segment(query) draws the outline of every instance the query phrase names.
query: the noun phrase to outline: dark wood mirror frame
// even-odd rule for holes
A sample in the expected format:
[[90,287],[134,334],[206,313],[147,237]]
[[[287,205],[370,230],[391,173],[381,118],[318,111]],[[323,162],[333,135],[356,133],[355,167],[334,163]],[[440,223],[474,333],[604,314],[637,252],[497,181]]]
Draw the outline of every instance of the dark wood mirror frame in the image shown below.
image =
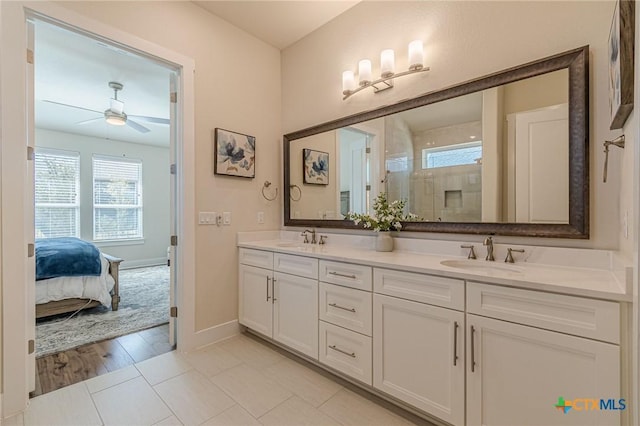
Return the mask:
[[392,105],[342,118],[288,134],[284,136],[284,226],[305,226],[350,229],[361,229],[348,220],[331,220],[291,219],[290,214],[290,142],[301,138],[389,115],[395,113],[449,99],[562,69],[568,69],[569,83],[569,224],[492,223],[416,222],[404,222],[402,231],[474,234],[494,234],[498,235],[589,239],[589,45],[579,48],[469,81]]

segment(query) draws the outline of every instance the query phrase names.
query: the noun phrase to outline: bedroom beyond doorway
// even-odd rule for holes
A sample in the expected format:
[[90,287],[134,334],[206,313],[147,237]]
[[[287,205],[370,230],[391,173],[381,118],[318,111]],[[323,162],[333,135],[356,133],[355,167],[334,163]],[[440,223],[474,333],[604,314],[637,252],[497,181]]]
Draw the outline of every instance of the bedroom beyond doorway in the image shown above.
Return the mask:
[[168,323],[169,319],[169,268],[166,264],[147,267],[121,270],[119,281],[121,300],[117,312],[103,305],[73,313],[68,313],[39,319],[36,323],[36,357],[64,351],[76,347],[124,335]]

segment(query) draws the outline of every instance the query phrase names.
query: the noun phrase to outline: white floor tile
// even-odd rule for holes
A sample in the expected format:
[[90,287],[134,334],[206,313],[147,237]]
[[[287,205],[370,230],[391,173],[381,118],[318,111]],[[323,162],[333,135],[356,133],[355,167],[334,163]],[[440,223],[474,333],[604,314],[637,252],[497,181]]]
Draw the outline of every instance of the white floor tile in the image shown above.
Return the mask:
[[374,426],[413,425],[409,421],[355,393],[343,388],[339,392],[320,407],[319,410],[346,426],[351,425],[358,426],[365,425]]
[[183,357],[175,351],[172,351],[159,356],[154,357],[139,363],[135,364],[136,368],[140,371],[146,380],[152,385],[154,385],[168,379],[179,375],[193,368]]
[[194,352],[183,355],[186,360],[196,369],[208,377],[211,377],[218,374],[223,371],[236,366],[242,363],[242,361],[220,346],[218,345],[212,345],[205,348],[200,349]]
[[98,376],[85,381],[85,382],[90,393],[94,393],[116,385],[140,376],[140,372],[133,366],[130,366],[111,372],[107,374]]
[[1,419],[0,418],[0,423],[4,426],[23,426],[24,424],[24,415],[21,413],[18,414],[3,420]]
[[173,414],[142,376],[128,381],[93,394],[92,397],[105,424],[106,425],[152,425],[167,418]]
[[91,397],[85,384],[79,383],[31,399],[30,404],[24,415],[24,425],[101,425],[102,423],[97,411],[92,402]]
[[295,396],[276,407],[263,416],[258,419],[264,426],[326,426],[340,426],[340,423],[318,410],[310,404]]
[[258,421],[239,405],[236,405],[215,417],[204,423],[203,426],[259,426],[262,424]]
[[256,418],[261,416],[293,395],[275,382],[267,378],[257,370],[247,365],[243,364],[226,371],[210,379],[228,394],[245,409]]
[[154,426],[183,426],[183,425],[175,416],[171,416],[155,424]]
[[153,387],[182,423],[189,425],[198,425],[232,407],[236,403],[199,371],[193,370],[163,382]]
[[343,387],[332,380],[292,360],[286,359],[265,369],[264,375],[280,384],[284,387],[315,407],[318,407],[338,392]]
[[245,363],[260,370],[285,359],[285,357],[273,350],[249,337],[240,335],[224,341],[220,343],[221,347]]

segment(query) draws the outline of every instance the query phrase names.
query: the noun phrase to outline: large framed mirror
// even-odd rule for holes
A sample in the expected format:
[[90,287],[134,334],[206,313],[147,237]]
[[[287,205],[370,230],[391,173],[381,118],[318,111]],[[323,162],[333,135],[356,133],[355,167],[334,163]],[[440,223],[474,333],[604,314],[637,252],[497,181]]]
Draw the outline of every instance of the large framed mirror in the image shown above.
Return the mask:
[[426,94],[389,106],[336,120],[284,135],[284,226],[307,226],[341,228],[360,228],[343,217],[347,212],[370,213],[373,200],[379,192],[386,192],[388,200],[405,199],[407,211],[418,215],[421,221],[403,223],[403,231],[485,234],[564,238],[589,238],[589,47],[579,48]]

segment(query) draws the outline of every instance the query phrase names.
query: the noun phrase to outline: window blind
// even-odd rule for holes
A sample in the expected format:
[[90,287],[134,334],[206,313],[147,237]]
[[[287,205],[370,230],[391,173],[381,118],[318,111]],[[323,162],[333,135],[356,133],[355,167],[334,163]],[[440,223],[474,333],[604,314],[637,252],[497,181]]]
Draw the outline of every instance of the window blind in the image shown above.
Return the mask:
[[80,162],[79,153],[45,149],[37,149],[35,156],[35,226],[36,238],[47,238],[71,236],[76,237],[80,236],[79,215],[79,194]]
[[94,240],[115,240],[143,238],[142,224],[142,162],[138,160],[133,160],[111,157],[93,156]]

